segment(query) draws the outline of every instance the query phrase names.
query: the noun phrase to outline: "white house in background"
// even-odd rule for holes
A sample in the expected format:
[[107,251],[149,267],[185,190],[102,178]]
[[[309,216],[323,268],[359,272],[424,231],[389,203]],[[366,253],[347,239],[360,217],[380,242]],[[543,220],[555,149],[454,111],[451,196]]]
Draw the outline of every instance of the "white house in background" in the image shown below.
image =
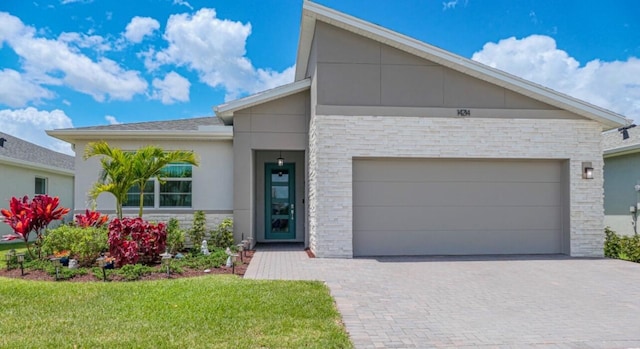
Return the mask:
[[636,233],[635,227],[640,207],[640,164],[640,128],[636,127],[627,131],[628,138],[624,139],[620,131],[614,130],[603,133],[604,163],[604,199],[605,225],[620,234],[629,235]]
[[[4,133],[0,132],[0,208],[8,208],[10,199],[14,197],[21,197],[28,195],[30,199],[37,194],[46,194],[59,197],[61,207],[74,207],[74,157],[53,151]],[[11,228],[6,224],[2,223],[2,216],[0,216],[0,236],[12,233]]]
[[[341,257],[393,255],[531,254],[565,254],[573,256],[601,256],[603,252],[603,167],[601,131],[628,124],[625,117],[353,17],[307,1],[303,5],[295,79],[293,83],[215,107],[216,117],[49,131],[50,135],[74,144],[79,155],[89,141],[103,140],[127,150],[154,143],[168,149],[192,149],[200,155],[201,167],[179,170],[181,178],[167,178],[169,184],[154,183],[149,189],[155,195],[145,212],[151,220],[178,216],[189,220],[194,210],[204,210],[214,222],[227,215],[234,218],[235,239],[252,235],[257,242],[302,242],[319,257]],[[83,210],[86,194],[100,171],[97,159],[84,160],[76,156],[76,210]],[[112,198],[103,197],[99,209],[114,209]]]

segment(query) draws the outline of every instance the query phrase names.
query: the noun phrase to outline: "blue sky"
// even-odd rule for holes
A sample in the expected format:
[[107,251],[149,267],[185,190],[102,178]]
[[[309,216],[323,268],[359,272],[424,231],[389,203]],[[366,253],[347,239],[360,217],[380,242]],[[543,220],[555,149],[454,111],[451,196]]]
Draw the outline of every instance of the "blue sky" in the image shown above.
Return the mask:
[[[213,115],[212,107],[225,101],[273,87],[292,81],[301,15],[302,0],[141,0],[119,1],[97,0],[2,0],[0,6],[0,131],[61,151],[70,152],[68,145],[49,138],[44,133],[45,129],[184,118]],[[458,54],[490,65],[612,110],[634,119],[640,119],[640,3],[634,0],[591,1],[477,0],[440,1],[422,0],[316,0],[321,4],[388,28]]]

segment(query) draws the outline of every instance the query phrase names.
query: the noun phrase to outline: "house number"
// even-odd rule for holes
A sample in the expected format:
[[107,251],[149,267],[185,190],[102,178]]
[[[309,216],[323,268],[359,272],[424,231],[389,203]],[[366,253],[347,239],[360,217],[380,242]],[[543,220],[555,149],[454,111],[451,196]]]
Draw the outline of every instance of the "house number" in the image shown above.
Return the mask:
[[470,109],[457,109],[457,116],[466,117],[471,115],[471,113]]

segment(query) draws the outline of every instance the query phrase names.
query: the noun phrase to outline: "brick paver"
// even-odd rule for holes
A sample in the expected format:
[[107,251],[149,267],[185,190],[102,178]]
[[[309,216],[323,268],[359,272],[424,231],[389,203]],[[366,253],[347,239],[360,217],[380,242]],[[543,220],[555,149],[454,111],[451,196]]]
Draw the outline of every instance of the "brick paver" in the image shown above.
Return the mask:
[[640,264],[604,259],[575,259],[564,257],[495,257],[461,258],[409,257],[366,259],[309,259],[298,244],[289,247],[275,246],[259,247],[244,277],[251,278],[309,280],[323,280],[328,284],[352,340],[357,348],[627,348],[640,348]]

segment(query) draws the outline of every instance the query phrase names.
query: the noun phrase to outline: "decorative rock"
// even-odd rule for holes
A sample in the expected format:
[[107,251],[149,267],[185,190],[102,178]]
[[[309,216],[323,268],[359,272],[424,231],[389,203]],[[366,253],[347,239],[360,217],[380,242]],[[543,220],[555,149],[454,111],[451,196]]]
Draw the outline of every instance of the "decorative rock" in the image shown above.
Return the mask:
[[209,273],[212,271],[210,269],[206,269],[205,268],[204,273]]

